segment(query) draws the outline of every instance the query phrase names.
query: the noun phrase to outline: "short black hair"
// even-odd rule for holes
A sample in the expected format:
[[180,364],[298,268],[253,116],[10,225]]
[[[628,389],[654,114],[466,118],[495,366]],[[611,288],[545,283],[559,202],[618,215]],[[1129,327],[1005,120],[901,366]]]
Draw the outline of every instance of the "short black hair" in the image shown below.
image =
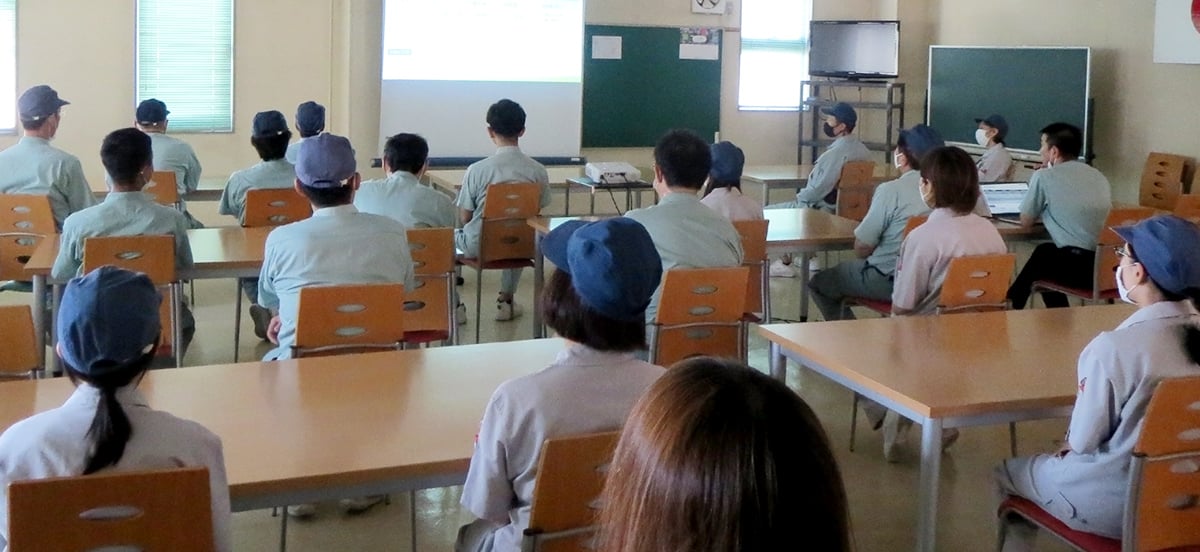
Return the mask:
[[935,207],[949,208],[960,215],[972,212],[977,203],[980,192],[978,181],[978,171],[972,158],[962,149],[951,146],[936,147],[928,152],[923,159],[922,178],[930,182],[933,191]]
[[282,133],[258,137],[251,137],[251,143],[257,152],[261,160],[266,161],[270,161],[280,159],[285,157],[287,148],[292,135],[288,129]]
[[385,144],[383,155],[388,167],[393,171],[403,171],[415,174],[423,168],[428,158],[429,148],[427,141],[419,135],[407,133],[400,133],[388,138]]
[[541,308],[546,325],[553,329],[560,336],[599,351],[627,352],[647,348],[645,322],[641,319],[631,321],[617,320],[603,315],[583,304],[574,288],[569,274],[556,268],[552,274],[543,292]]
[[900,133],[897,139],[897,143],[896,150],[903,154],[907,161],[909,167],[913,170],[920,170],[921,166],[920,160],[920,156],[914,155],[906,143],[905,133]]
[[321,188],[308,186],[301,183],[300,188],[304,196],[314,205],[319,208],[329,207],[350,204],[353,197],[353,189],[351,185],[346,185],[335,187]]
[[711,168],[711,152],[708,144],[691,130],[676,129],[668,132],[657,143],[654,149],[655,164],[659,167],[668,186],[697,190],[701,189]]
[[488,107],[486,122],[495,133],[506,138],[517,138],[525,129],[526,113],[520,104],[509,99],[502,99]]
[[49,119],[49,117],[43,117],[36,120],[29,120],[23,119],[21,120],[22,128],[26,130],[37,130],[43,127]]
[[1058,122],[1045,126],[1040,132],[1045,135],[1047,147],[1056,147],[1065,159],[1077,159],[1082,151],[1083,141],[1083,135],[1081,130],[1077,127],[1068,123]]
[[152,144],[149,135],[136,128],[124,128],[109,133],[104,139],[100,150],[100,154],[103,166],[114,183],[128,185],[135,183],[139,174],[152,162]]

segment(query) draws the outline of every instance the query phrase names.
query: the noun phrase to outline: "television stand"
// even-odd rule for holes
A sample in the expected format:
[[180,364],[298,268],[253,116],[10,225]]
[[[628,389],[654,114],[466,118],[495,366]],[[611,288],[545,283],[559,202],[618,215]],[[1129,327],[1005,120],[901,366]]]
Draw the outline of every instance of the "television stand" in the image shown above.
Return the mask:
[[[891,164],[889,154],[895,147],[899,130],[904,128],[904,120],[906,95],[904,83],[875,80],[811,80],[802,82],[802,88],[809,91],[802,104],[807,112],[800,117],[799,131],[798,164],[813,164],[821,151],[833,141],[820,133],[822,118],[820,108],[829,107],[837,103],[833,97],[855,97],[864,99],[846,102],[859,112],[859,122],[855,131],[870,150],[883,153],[883,164]],[[885,116],[885,123],[881,126],[874,117],[864,116],[867,111],[882,111]]]

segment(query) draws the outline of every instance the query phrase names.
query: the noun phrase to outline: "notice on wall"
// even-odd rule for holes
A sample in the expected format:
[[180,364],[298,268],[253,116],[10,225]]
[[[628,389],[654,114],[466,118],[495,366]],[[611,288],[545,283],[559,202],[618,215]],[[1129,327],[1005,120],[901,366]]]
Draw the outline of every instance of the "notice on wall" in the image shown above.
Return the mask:
[[592,36],[592,44],[591,55],[592,59],[607,59],[618,60],[622,59],[622,37],[618,36],[597,36]]
[[1200,64],[1200,3],[1192,0],[1157,0],[1156,7],[1153,61],[1157,63],[1175,63]]
[[720,51],[721,29],[704,27],[685,27],[680,29],[681,35],[679,50],[679,59],[708,60],[719,60]]

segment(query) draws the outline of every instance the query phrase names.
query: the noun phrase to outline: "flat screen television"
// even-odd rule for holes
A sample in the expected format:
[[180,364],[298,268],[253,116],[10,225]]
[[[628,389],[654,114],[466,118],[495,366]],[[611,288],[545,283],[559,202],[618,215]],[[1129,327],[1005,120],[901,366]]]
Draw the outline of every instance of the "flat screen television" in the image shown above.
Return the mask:
[[841,21],[825,20],[811,22],[809,42],[809,72],[810,76],[853,79],[874,78],[898,78],[899,34],[899,21],[892,20],[876,21]]

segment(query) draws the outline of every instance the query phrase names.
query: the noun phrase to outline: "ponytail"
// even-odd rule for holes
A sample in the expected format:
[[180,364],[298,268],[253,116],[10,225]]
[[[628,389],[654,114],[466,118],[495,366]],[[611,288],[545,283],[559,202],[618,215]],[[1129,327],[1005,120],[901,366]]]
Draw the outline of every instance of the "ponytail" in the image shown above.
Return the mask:
[[[1191,324],[1182,326],[1182,333],[1181,338],[1183,347],[1186,354],[1193,364],[1200,364],[1200,327]],[[1196,288],[1188,288],[1181,293],[1184,299],[1188,300],[1195,308],[1200,309],[1200,289]]]
[[98,389],[101,396],[97,404],[96,412],[86,435],[91,444],[89,453],[82,475],[88,475],[115,465],[121,460],[128,442],[132,435],[131,422],[116,397],[118,390],[128,385],[143,374],[149,366],[154,357],[157,346],[153,349],[121,369],[99,376],[84,375],[68,365],[67,372],[71,380],[75,382],[81,381]]

